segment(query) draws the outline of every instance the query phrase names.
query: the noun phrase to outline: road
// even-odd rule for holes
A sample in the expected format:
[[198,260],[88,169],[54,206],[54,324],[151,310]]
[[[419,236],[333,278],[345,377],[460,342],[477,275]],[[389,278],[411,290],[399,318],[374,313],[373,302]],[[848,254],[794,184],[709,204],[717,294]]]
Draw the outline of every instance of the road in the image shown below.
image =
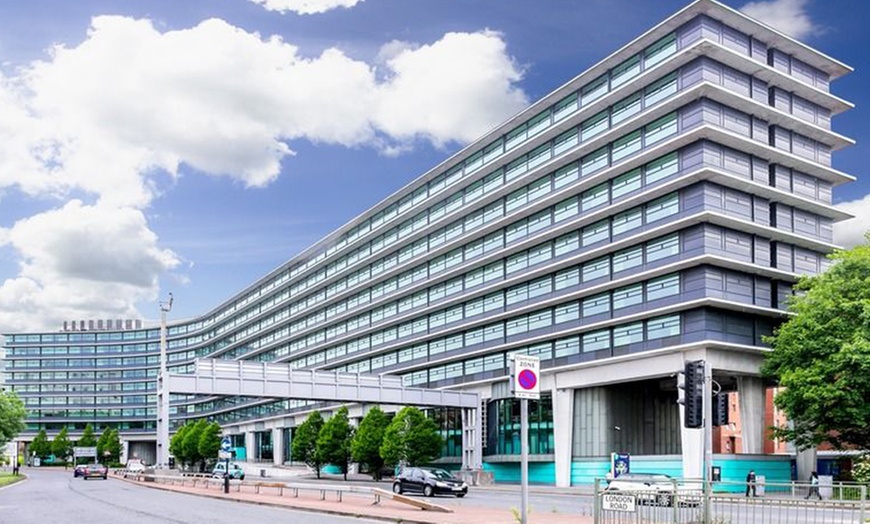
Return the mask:
[[377,521],[349,518],[254,505],[175,493],[148,488],[117,480],[110,480],[73,478],[71,471],[27,468],[27,480],[0,490],[0,522],[12,524],[66,524],[70,522],[89,522],[135,524],[235,524],[251,522],[292,522],[296,524],[369,524]]

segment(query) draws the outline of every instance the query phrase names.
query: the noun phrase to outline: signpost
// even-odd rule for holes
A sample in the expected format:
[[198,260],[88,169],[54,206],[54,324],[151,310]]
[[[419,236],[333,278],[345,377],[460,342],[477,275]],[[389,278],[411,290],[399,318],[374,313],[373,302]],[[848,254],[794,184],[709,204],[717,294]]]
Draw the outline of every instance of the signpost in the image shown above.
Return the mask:
[[229,436],[224,436],[221,441],[219,453],[219,458],[225,460],[224,485],[224,493],[229,493],[229,460],[231,457],[232,442]]
[[540,367],[540,358],[526,355],[513,354],[511,362],[511,374],[510,378],[511,390],[515,398],[520,398],[521,425],[521,524],[527,524],[528,512],[528,399],[540,400],[540,381],[539,377]]

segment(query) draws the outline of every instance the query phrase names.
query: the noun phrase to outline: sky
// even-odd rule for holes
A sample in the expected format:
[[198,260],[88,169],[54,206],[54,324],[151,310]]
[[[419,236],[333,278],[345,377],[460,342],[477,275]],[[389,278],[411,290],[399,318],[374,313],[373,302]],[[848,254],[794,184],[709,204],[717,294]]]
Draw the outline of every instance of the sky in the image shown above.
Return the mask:
[[[64,320],[159,318],[159,302],[174,294],[170,321],[203,315],[539,98],[544,96],[686,5],[689,0],[148,0],[28,0],[0,0],[0,333],[60,329]],[[834,118],[834,129],[858,142],[834,155],[834,167],[858,178],[835,189],[835,204],[858,217],[835,226],[836,243],[856,245],[870,226],[870,180],[866,165],[870,143],[870,0],[725,0],[734,6],[856,69],[833,84],[832,91],[857,107]]]

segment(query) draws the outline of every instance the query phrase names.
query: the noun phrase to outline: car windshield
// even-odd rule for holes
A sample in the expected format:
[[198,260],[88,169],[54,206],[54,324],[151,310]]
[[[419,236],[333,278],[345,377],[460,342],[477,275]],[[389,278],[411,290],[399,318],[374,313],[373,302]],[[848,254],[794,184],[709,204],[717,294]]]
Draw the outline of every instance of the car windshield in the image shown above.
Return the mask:
[[440,479],[451,479],[454,477],[450,473],[445,470],[441,469],[434,469],[430,470],[423,470],[425,474],[429,477]]

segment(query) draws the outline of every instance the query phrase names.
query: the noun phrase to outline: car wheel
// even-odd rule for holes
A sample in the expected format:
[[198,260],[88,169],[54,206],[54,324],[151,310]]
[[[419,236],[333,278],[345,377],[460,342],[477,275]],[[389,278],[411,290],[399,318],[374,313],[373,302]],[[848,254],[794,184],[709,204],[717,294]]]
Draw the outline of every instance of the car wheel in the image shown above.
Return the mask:
[[434,490],[432,486],[428,485],[424,486],[423,491],[424,496],[428,497],[432,497],[434,494]]
[[397,494],[398,494],[402,495],[403,491],[401,483],[397,482],[395,482],[392,487],[392,491]]
[[465,497],[466,494],[464,493],[457,493],[456,496],[457,498],[461,498]]
[[658,506],[670,506],[672,501],[672,496],[668,493],[660,493],[656,499]]
[[104,480],[107,480],[107,475],[105,475],[101,478]]

